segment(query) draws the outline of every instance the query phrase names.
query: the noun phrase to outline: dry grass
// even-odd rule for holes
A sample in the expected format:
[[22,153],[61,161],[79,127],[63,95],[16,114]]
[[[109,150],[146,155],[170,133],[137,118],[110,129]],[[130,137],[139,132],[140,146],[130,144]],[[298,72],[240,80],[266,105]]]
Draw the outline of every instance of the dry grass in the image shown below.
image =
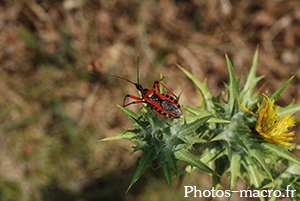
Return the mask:
[[[148,171],[128,194],[124,194],[136,167],[139,154],[130,155],[132,150],[126,140],[106,143],[96,143],[96,140],[121,132],[124,127],[129,127],[131,123],[114,104],[122,104],[125,93],[138,94],[133,86],[105,75],[106,73],[119,75],[135,81],[136,49],[140,55],[140,78],[142,86],[151,87],[154,80],[158,78],[160,73],[166,76],[166,84],[176,95],[183,91],[181,102],[188,105],[198,105],[194,85],[174,66],[175,62],[194,73],[200,80],[207,78],[208,87],[216,96],[224,87],[223,83],[228,81],[224,51],[228,54],[238,75],[243,75],[249,70],[255,47],[260,44],[258,75],[266,75],[260,83],[261,91],[270,94],[295,73],[295,78],[278,101],[278,105],[288,105],[294,98],[296,103],[300,104],[300,75],[299,71],[300,57],[300,2],[296,0],[278,1],[251,1],[247,0],[235,1],[218,0],[196,1],[174,1],[170,0],[150,1],[93,0],[85,1],[64,0],[64,1],[5,0],[0,3],[0,122],[0,200],[164,200],[161,195],[167,196],[169,200],[183,200],[183,184],[179,184],[178,191],[172,197],[164,180],[161,172]],[[185,185],[193,185],[185,178]],[[130,108],[138,112],[136,105]],[[195,185],[200,185],[196,179]]]

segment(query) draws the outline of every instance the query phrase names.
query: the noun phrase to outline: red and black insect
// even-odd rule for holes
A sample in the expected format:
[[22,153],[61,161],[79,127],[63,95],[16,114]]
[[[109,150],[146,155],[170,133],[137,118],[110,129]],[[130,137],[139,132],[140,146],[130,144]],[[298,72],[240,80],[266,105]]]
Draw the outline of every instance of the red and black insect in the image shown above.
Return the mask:
[[[128,94],[125,97],[123,103],[123,107],[125,107],[134,104],[141,103],[145,103],[151,108],[149,109],[153,110],[166,124],[171,125],[165,121],[160,114],[161,114],[169,118],[180,118],[180,117],[182,113],[180,106],[180,105],[176,99],[178,98],[175,94],[170,91],[165,85],[161,83],[164,77],[162,79],[158,79],[154,81],[153,88],[151,89],[143,88],[139,83],[139,69],[138,65],[139,61],[138,57],[137,64],[137,83],[135,83],[125,78],[113,75],[109,75],[120,79],[121,79],[125,80],[134,85],[141,93],[142,97],[138,97]],[[170,92],[173,96],[168,95],[166,94],[162,94],[160,91],[159,85],[160,85]],[[127,98],[131,98],[137,100],[126,104],[125,104]]]

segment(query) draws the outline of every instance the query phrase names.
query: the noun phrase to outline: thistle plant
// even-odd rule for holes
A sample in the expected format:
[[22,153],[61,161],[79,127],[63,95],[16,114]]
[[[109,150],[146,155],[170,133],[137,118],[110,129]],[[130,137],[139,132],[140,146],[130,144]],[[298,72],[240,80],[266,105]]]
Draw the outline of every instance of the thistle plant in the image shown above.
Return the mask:
[[[256,77],[258,53],[256,50],[251,68],[242,87],[239,88],[241,78],[236,78],[233,67],[227,55],[226,59],[229,76],[229,81],[225,90],[215,97],[211,93],[206,85],[206,81],[201,82],[193,75],[182,67],[177,65],[196,86],[201,93],[202,97],[201,108],[195,108],[185,105],[181,105],[182,109],[189,112],[188,116],[182,115],[180,119],[165,119],[171,126],[166,125],[153,111],[146,107],[141,108],[139,115],[119,105],[120,109],[135,123],[131,128],[113,136],[107,137],[103,141],[126,139],[136,143],[133,152],[141,150],[143,154],[128,189],[137,181],[147,168],[162,168],[168,185],[172,189],[171,179],[173,175],[178,176],[192,171],[198,168],[211,174],[213,178],[213,185],[216,189],[221,187],[220,178],[230,172],[230,191],[234,191],[237,179],[240,178],[250,186],[255,186],[257,194],[266,189],[284,191],[289,184],[291,190],[297,190],[291,199],[295,200],[300,197],[300,160],[288,151],[297,147],[293,142],[294,132],[290,131],[296,122],[293,114],[300,110],[300,105],[291,104],[285,107],[276,106],[275,102],[293,78],[292,77],[284,83],[273,94],[269,95],[254,93],[255,87],[262,77]],[[204,148],[200,156],[193,155],[190,151],[200,146]],[[181,160],[189,165],[183,170],[178,171],[178,164]],[[277,196],[273,194],[268,200],[276,200]],[[153,167],[153,161],[156,161],[157,167]],[[266,200],[266,197],[258,196],[262,200]],[[228,98],[223,97],[227,90]],[[163,93],[164,88],[160,88]]]

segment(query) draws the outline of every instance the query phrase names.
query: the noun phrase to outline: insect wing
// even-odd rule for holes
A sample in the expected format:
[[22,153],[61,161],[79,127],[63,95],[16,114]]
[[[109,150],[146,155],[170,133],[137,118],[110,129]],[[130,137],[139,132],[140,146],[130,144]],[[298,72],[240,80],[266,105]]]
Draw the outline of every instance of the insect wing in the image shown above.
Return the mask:
[[167,114],[166,116],[172,118],[180,118],[180,117],[182,113],[181,109],[179,108],[181,107],[172,102],[167,100],[162,100],[160,103],[160,104],[163,109]]

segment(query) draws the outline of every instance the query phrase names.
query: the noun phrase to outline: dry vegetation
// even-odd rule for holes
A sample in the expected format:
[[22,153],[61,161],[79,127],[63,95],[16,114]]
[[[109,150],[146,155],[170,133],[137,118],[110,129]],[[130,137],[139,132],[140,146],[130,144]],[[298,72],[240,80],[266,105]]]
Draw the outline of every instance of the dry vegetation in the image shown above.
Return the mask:
[[[177,192],[172,196],[164,179],[162,171],[148,171],[128,194],[124,195],[136,167],[139,154],[130,155],[132,150],[127,141],[105,142],[96,143],[97,140],[120,132],[132,124],[114,103],[121,104],[126,93],[137,94],[135,87],[123,81],[105,76],[106,73],[118,75],[136,81],[135,68],[138,50],[140,57],[140,81],[143,86],[151,87],[154,80],[158,78],[160,73],[166,76],[165,83],[176,95],[183,91],[180,103],[195,106],[199,105],[195,87],[174,64],[176,62],[193,73],[200,80],[207,78],[207,86],[217,96],[228,80],[224,51],[228,53],[238,76],[244,75],[250,67],[255,48],[259,44],[259,60],[258,75],[266,75],[260,83],[260,92],[271,93],[295,73],[295,78],[277,103],[281,105],[288,105],[294,98],[296,103],[300,104],[300,67],[300,2],[296,0],[277,1],[221,0],[161,0],[157,1],[119,0],[39,0],[3,0],[0,4],[0,122],[0,200],[88,200],[183,200],[183,184],[179,182]],[[187,185],[195,185],[204,188],[211,188],[202,182],[209,179],[198,172],[191,178],[187,176],[179,180]],[[131,110],[138,111],[137,106],[131,106]],[[296,128],[296,132],[299,137],[300,130]]]

